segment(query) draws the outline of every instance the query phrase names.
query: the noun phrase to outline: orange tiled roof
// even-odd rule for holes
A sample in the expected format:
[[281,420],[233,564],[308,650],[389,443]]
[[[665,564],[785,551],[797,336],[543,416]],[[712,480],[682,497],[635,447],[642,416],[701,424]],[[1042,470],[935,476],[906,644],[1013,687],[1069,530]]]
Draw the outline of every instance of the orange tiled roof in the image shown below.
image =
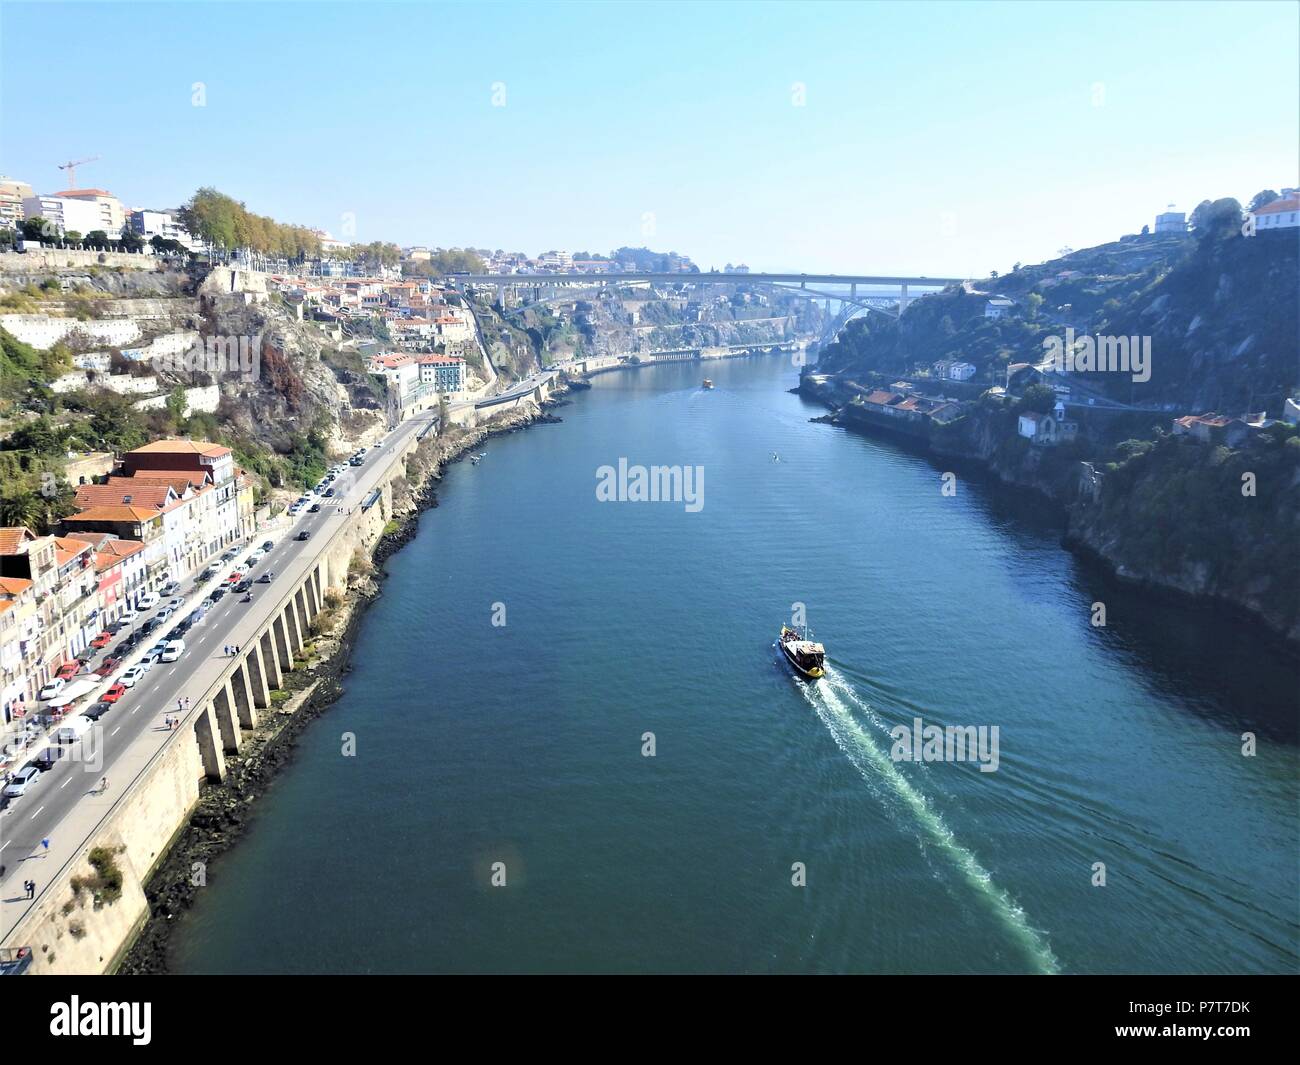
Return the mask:
[[27,579],[14,577],[6,577],[0,576],[0,593],[9,596],[17,596],[31,587],[33,582]]
[[116,474],[110,477],[109,484],[116,481],[133,482],[144,484],[168,484],[181,494],[186,486],[200,487],[211,477],[207,472],[179,470],[158,470],[138,469],[132,475]]
[[1300,211],[1300,197],[1295,196],[1276,200],[1260,208],[1253,213],[1257,215],[1288,212],[1293,211]]
[[1,527],[0,532],[0,555],[13,555],[19,553],[18,548],[25,541],[35,540],[35,534],[29,529],[25,527]]
[[61,519],[65,524],[81,522],[105,521],[120,522],[124,521],[143,522],[159,516],[160,511],[128,504],[104,505],[91,506],[77,514]]
[[231,453],[229,448],[215,443],[182,439],[163,439],[146,444],[127,453],[132,455],[149,454],[200,454],[212,457],[219,457]]
[[170,486],[145,483],[133,484],[132,478],[110,478],[110,483],[102,485],[80,485],[76,491],[75,500],[78,506],[84,508],[105,504],[129,504],[135,506],[163,508],[173,501],[174,491]]

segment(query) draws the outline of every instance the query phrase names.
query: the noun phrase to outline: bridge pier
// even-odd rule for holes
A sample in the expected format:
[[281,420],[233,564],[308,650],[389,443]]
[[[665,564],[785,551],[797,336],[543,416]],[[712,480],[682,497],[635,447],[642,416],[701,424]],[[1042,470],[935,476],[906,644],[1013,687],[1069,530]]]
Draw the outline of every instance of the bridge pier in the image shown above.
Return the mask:
[[257,718],[250,675],[249,662],[252,656],[250,651],[242,659],[231,678],[235,705],[238,712],[238,721],[241,729],[250,729],[256,726]]
[[242,738],[240,726],[236,716],[233,687],[229,678],[227,678],[213,700],[213,708],[220,733],[223,750],[230,753],[236,753],[240,750]]
[[258,642],[258,647],[260,652],[259,663],[263,666],[266,685],[270,688],[278,689],[282,687],[284,671],[280,661],[276,644],[277,643],[273,622],[262,634]]
[[220,746],[216,740],[216,730],[211,705],[201,707],[194,725],[194,735],[199,749],[206,778],[213,782],[221,782],[226,775],[224,756]]
[[272,625],[275,635],[275,646],[278,653],[278,663],[285,672],[292,671],[293,667],[293,658],[289,644],[286,616],[287,611],[282,610],[274,619]]
[[255,708],[265,709],[270,707],[271,703],[266,671],[263,658],[262,640],[257,640],[253,644],[245,659],[252,701]]

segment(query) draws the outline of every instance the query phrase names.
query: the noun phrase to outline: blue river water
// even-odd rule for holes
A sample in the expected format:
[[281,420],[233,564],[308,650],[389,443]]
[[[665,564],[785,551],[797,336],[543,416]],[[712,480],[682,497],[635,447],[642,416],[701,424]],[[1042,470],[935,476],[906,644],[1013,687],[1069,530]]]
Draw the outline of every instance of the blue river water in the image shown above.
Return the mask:
[[[453,465],[415,540],[389,561],[384,594],[365,616],[343,698],[304,733],[296,760],[261,800],[249,835],[208,870],[209,885],[173,935],[171,966],[181,972],[1295,972],[1300,959],[1298,668],[1243,623],[1212,609],[1159,601],[1121,586],[1059,547],[1060,516],[1016,491],[959,474],[955,496],[941,493],[942,467],[897,446],[809,421],[823,411],[788,391],[798,378],[786,357],[711,363],[716,389],[702,390],[698,363],[607,374],[557,412],[565,421],[488,441],[482,463]],[[997,771],[968,762],[894,760],[890,728],[922,724],[998,727]],[[598,467],[627,464],[703,467],[703,503],[598,501]],[[793,676],[773,644],[798,603],[829,654],[828,676],[813,684]],[[1106,627],[1090,624],[1096,601],[1107,604]],[[1255,734],[1256,754],[1243,755],[1243,733]]]

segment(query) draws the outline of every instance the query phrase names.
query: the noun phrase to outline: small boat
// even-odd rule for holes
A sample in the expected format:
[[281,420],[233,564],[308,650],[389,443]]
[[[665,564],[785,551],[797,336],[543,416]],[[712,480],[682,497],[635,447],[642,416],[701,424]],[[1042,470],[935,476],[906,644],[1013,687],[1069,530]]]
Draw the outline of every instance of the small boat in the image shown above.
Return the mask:
[[808,638],[810,634],[787,626],[782,626],[779,642],[781,649],[793,667],[804,676],[815,679],[825,675],[824,665],[825,651],[823,645]]
[[711,379],[705,378],[702,383],[702,387],[705,389],[714,389],[714,383]]

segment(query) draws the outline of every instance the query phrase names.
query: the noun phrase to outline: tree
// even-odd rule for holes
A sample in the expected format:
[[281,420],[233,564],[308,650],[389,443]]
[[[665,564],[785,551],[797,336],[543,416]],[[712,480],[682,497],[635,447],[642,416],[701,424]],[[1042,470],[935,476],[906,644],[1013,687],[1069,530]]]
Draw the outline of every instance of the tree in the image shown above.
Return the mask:
[[1273,202],[1280,198],[1278,192],[1271,190],[1262,190],[1253,197],[1249,202],[1248,211],[1253,213]]
[[1149,235],[1150,232],[1149,225],[1143,225],[1141,231],[1141,235],[1146,236],[1144,235]]
[[64,235],[64,240],[68,243],[76,244],[82,242],[82,235],[79,231],[69,230]]
[[93,248],[104,249],[108,247],[109,243],[109,239],[106,231],[100,230],[89,231],[84,238],[84,243]]
[[38,216],[25,219],[20,223],[20,231],[23,239],[30,241],[49,241],[57,238],[57,228],[47,219]]
[[1045,298],[1039,293],[1035,292],[1031,292],[1025,297],[1025,302],[1029,320],[1036,320],[1040,310]]
[[1191,221],[1192,228],[1202,240],[1222,240],[1239,234],[1243,218],[1243,213],[1239,202],[1232,198],[1223,198],[1212,202],[1208,200],[1202,201],[1192,214]]
[[1027,388],[1015,408],[1015,413],[1033,412],[1048,413],[1054,408],[1056,400],[1056,394],[1049,386],[1039,383],[1034,383]]

